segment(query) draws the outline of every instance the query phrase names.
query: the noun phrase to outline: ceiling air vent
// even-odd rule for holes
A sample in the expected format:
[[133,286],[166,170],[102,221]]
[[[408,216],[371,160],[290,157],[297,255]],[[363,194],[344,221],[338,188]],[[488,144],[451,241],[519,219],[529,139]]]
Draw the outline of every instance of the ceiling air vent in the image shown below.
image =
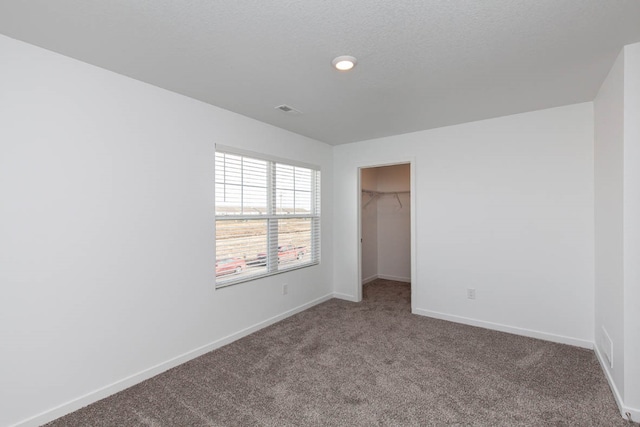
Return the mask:
[[297,115],[302,114],[302,112],[292,107],[285,104],[281,104],[283,105],[276,106],[275,108],[286,113],[293,115]]

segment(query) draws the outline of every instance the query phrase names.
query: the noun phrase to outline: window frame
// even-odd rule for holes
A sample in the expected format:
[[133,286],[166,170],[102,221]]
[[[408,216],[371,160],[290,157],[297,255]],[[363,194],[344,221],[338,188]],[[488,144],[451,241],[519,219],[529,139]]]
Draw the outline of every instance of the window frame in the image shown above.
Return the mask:
[[[216,197],[214,197],[214,235],[214,250],[217,259],[217,221],[266,221],[266,271],[252,275],[236,277],[215,276],[215,289],[221,289],[226,287],[304,268],[315,266],[321,264],[321,235],[321,170],[320,166],[291,160],[216,144],[214,158],[214,176],[216,164],[218,154],[225,154],[267,162],[267,204],[265,213],[251,214],[230,214],[218,215]],[[311,211],[307,214],[296,213],[290,214],[278,213],[276,197],[277,189],[276,170],[278,165],[282,165],[310,170],[310,197]],[[281,267],[278,262],[279,250],[286,243],[279,243],[278,220],[308,219],[310,223],[310,246],[308,251],[309,261],[296,265]],[[214,196],[215,194],[215,186],[220,183],[214,178]],[[241,183],[241,188],[246,187]]]

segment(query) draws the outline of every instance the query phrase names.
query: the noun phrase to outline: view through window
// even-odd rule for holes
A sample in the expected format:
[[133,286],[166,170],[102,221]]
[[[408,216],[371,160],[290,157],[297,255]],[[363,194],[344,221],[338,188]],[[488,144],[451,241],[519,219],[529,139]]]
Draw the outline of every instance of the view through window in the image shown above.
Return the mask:
[[216,247],[216,286],[221,287],[296,268],[318,264],[320,257],[320,171],[315,169],[282,162],[262,159],[217,150],[215,161]]

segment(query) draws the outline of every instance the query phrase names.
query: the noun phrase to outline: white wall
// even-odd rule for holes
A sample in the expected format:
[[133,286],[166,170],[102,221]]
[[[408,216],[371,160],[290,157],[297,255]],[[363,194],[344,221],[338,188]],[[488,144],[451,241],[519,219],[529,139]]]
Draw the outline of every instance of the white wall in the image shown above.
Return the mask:
[[[411,278],[411,236],[410,211],[411,213],[410,194],[398,194],[400,204],[394,195],[387,194],[380,197],[378,204],[378,276],[382,278],[410,282]],[[403,192],[410,191],[410,164],[387,166],[377,168],[378,185],[377,190],[383,192]]]
[[624,109],[624,56],[621,52],[603,84],[594,102],[594,164],[595,200],[594,204],[595,220],[595,344],[602,355],[606,345],[603,335],[603,328],[608,334],[613,344],[613,367],[605,365],[605,369],[610,374],[620,390],[624,391],[624,288],[623,265],[623,203]]
[[625,289],[624,293],[625,333],[625,365],[624,404],[633,414],[633,418],[636,422],[640,421],[640,42],[632,45],[625,46],[624,51],[624,202],[624,274]]
[[[0,35],[0,285],[0,425],[10,425],[30,418],[24,425],[36,425],[95,400],[214,347],[293,310],[318,301],[332,294],[332,150],[329,146]],[[214,142],[322,166],[322,248],[324,252],[321,265],[214,291]],[[281,295],[282,282],[289,283],[289,295]]]
[[[622,414],[630,413],[634,421],[640,420],[640,329],[640,255],[640,119],[640,43],[626,46],[621,52],[600,89],[594,104],[595,140],[595,296],[595,340],[597,352]],[[609,366],[605,358],[606,348],[601,336],[604,327],[612,338],[614,348],[613,367]]]
[[[362,279],[363,283],[376,279],[378,275],[378,198],[372,197],[367,193],[361,193],[361,236],[362,240],[361,249]],[[365,190],[377,191],[377,168],[361,169],[361,188]]]
[[[590,347],[593,340],[593,111],[591,102],[340,146],[334,148],[334,279],[336,292],[350,299],[357,299],[357,167],[414,160],[415,172],[416,249],[417,255],[416,279],[413,283],[415,312]],[[467,300],[465,290],[470,287],[477,288],[477,300]]]

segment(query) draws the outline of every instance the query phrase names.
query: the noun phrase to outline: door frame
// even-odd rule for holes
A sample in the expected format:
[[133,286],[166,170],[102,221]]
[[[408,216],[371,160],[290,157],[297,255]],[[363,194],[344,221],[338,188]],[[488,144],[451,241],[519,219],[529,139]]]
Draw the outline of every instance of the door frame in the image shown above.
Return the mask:
[[357,271],[357,283],[355,284],[356,292],[355,294],[357,303],[362,301],[362,290],[363,286],[362,281],[362,194],[361,173],[362,169],[373,168],[406,164],[410,164],[410,236],[411,288],[411,312],[413,313],[415,309],[417,283],[416,240],[416,191],[415,186],[416,165],[415,158],[411,157],[385,162],[366,162],[357,165],[357,224],[357,258],[358,262]]

